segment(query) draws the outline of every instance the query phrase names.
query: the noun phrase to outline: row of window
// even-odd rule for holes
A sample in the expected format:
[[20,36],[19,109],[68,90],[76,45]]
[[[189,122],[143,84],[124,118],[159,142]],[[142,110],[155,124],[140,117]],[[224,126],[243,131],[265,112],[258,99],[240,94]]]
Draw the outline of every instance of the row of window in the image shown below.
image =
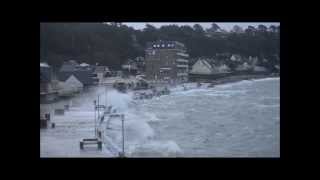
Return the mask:
[[174,47],[174,44],[167,44],[168,45],[166,46],[166,44],[161,44],[162,45],[158,44],[154,44],[153,47],[155,48],[159,47],[158,48],[160,47]]
[[187,73],[189,71],[186,69],[177,69],[177,73]]

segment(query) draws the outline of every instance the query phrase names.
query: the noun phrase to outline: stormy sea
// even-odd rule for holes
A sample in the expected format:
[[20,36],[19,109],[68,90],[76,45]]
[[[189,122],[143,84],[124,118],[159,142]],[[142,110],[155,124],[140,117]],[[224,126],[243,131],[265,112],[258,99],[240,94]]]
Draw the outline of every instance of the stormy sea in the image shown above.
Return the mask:
[[50,111],[59,106],[68,103],[71,109],[62,116],[52,116],[52,121],[56,122],[56,128],[40,130],[40,152],[42,157],[70,157],[87,156],[112,157],[117,156],[122,147],[121,121],[116,119],[110,122],[104,132],[103,151],[79,151],[79,139],[93,136],[94,120],[93,101],[99,95],[100,101],[117,109],[117,113],[125,114],[124,123],[124,145],[125,155],[129,157],[280,157],[280,78],[267,78],[254,80],[245,80],[233,83],[217,85],[210,89],[207,83],[198,88],[195,83],[186,83],[187,91],[180,86],[171,89],[171,94],[142,100],[134,100],[133,93],[124,94],[104,87],[96,87],[70,100],[42,106]]

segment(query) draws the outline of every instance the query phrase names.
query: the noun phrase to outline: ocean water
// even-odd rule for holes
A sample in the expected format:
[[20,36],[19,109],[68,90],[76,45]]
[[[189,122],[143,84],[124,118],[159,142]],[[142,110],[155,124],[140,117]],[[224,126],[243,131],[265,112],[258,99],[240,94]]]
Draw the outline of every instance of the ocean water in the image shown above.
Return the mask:
[[[54,117],[58,128],[40,132],[42,137],[41,146],[44,156],[56,156],[56,150],[62,157],[64,151],[69,151],[65,145],[58,150],[51,149],[54,145],[47,140],[54,139],[61,144],[67,139],[76,150],[71,150],[68,156],[77,156],[82,153],[77,148],[78,139],[88,136],[93,130],[93,120],[92,101],[99,94],[101,102],[105,102],[117,108],[118,112],[125,115],[124,127],[125,153],[127,157],[280,157],[280,78],[267,78],[249,81],[247,80],[228,84],[218,85],[213,88],[206,88],[207,84],[197,89],[195,84],[187,84],[188,90],[184,92],[182,87],[173,88],[171,94],[147,100],[133,100],[132,93],[124,94],[111,90],[106,94],[104,88],[95,89],[74,99],[71,111],[62,117]],[[100,152],[99,155],[108,157],[118,155],[113,151],[120,151],[122,146],[121,123],[120,119],[113,119],[109,125],[110,129],[105,129],[105,138],[104,142],[105,154]],[[66,137],[75,137],[70,139]]]
[[280,157],[280,93],[279,78],[264,79],[249,81],[243,81],[229,84],[219,85],[211,89],[206,88],[194,89],[186,91],[178,91],[174,92],[170,95],[151,100],[138,104],[134,112],[141,122],[145,118],[152,130],[152,133],[147,133],[151,137],[149,141],[135,148],[133,152],[133,156],[142,156],[146,155],[167,156],[198,157]]

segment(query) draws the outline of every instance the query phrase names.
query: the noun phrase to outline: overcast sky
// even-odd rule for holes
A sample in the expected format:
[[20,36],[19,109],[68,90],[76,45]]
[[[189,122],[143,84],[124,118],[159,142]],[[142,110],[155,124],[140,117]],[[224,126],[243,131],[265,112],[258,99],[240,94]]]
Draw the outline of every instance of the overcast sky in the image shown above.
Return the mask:
[[[228,31],[230,31],[234,25],[238,25],[242,27],[244,29],[248,27],[250,25],[256,27],[261,24],[262,24],[268,27],[271,25],[280,25],[280,23],[279,22],[269,23],[271,22],[265,23],[264,22],[246,23],[239,22],[233,23],[230,22],[226,23],[216,23],[219,27]],[[198,22],[194,23],[190,22],[191,23],[182,22],[184,23],[172,22],[161,23],[155,22],[157,23],[149,22],[148,23],[158,28],[163,25],[175,24],[180,26],[183,25],[187,25],[192,26],[195,24],[199,24],[205,29],[210,27],[212,23],[204,23]],[[131,23],[122,23],[137,29],[141,29],[145,28],[145,24],[147,23],[134,23],[130,22]]]

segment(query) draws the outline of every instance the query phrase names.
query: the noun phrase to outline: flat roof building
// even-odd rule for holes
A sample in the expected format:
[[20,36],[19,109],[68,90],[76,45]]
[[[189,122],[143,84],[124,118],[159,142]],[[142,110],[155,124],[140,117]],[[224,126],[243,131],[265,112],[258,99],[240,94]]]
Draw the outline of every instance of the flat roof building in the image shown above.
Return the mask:
[[189,56],[186,52],[186,48],[185,45],[179,42],[175,41],[157,41],[153,42],[148,42],[147,47],[145,51],[146,77],[147,79],[152,80],[176,80],[180,82],[184,82],[188,80],[188,70],[189,72],[188,61]]

